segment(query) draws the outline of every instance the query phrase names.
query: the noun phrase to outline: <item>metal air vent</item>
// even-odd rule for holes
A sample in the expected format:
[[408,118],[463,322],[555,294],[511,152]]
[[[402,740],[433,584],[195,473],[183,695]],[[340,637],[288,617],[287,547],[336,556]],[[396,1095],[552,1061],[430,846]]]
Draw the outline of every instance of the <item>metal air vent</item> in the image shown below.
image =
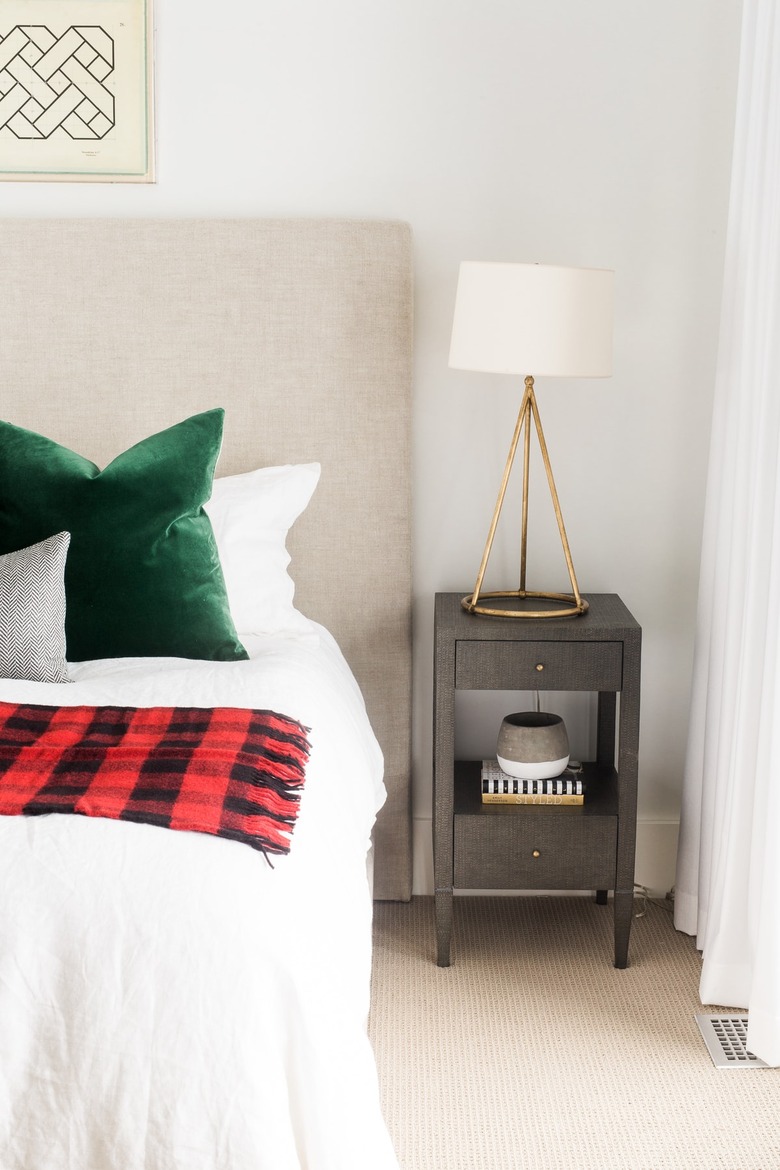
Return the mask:
[[716,1068],[765,1068],[769,1066],[749,1051],[746,1046],[748,1015],[720,1015],[696,1014],[695,1018]]

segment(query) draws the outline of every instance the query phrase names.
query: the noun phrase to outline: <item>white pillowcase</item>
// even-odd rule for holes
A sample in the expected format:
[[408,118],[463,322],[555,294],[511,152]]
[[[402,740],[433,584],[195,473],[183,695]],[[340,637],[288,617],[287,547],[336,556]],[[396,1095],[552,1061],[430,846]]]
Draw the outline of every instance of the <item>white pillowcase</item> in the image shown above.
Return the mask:
[[44,682],[61,683],[70,681],[66,661],[64,571],[71,533],[61,532],[47,539],[17,551],[0,556],[0,677]]
[[232,617],[238,634],[271,634],[309,631],[312,623],[293,606],[294,584],[287,571],[291,559],[285,545],[288,531],[307,506],[319,481],[321,468],[319,463],[264,468],[243,474],[215,479],[211,498],[205,508],[214,529]]

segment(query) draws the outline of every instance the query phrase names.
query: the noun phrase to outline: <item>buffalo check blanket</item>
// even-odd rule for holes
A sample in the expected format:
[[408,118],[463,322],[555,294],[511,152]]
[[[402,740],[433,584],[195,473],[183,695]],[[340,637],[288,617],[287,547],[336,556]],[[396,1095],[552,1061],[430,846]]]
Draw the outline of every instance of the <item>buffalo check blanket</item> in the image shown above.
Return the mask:
[[289,853],[309,755],[308,729],[290,718],[265,710],[224,708],[80,706],[74,707],[0,703],[0,815],[33,815],[67,813],[140,822],[215,835],[246,843],[268,855]]

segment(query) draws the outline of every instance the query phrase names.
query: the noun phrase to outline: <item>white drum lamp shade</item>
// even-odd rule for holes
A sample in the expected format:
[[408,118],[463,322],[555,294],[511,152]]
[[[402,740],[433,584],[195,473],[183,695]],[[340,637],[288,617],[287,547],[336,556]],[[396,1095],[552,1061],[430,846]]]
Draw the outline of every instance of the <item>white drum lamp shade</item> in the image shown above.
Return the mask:
[[613,271],[609,270],[559,267],[546,265],[463,261],[460,268],[453,324],[449,365],[457,369],[538,377],[603,377],[612,374]]

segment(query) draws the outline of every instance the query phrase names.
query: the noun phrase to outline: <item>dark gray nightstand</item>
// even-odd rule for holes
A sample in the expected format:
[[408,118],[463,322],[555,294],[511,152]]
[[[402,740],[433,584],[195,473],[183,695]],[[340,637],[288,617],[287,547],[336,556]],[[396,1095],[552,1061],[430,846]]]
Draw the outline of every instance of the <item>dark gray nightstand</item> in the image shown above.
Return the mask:
[[[508,619],[472,615],[460,607],[463,594],[441,593],[435,597],[434,654],[434,868],[438,966],[450,965],[453,889],[594,889],[599,902],[606,903],[609,889],[614,891],[615,967],[627,967],[633,898],[637,792],[641,628],[616,594],[588,594],[589,611],[575,618]],[[527,806],[483,805],[480,792],[480,763],[454,760],[454,692],[458,689],[587,691],[598,692],[596,761],[585,762],[586,798],[583,806]]]

